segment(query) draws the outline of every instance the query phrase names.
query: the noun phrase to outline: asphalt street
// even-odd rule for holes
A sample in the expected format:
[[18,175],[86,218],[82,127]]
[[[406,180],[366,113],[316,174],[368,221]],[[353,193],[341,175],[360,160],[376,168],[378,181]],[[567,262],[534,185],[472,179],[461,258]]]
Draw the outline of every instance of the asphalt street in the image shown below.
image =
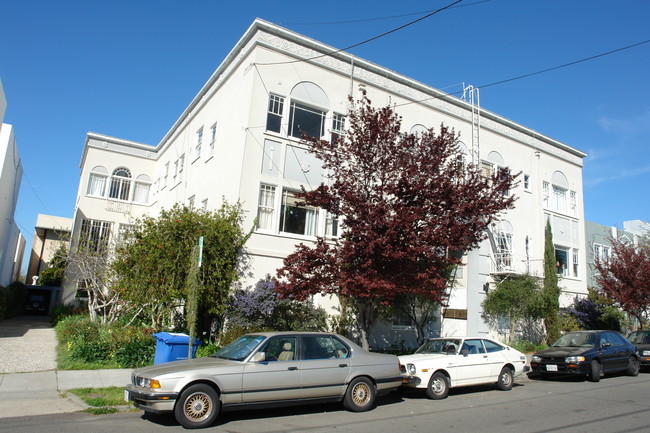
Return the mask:
[[[503,392],[488,386],[465,388],[452,390],[447,400],[431,401],[421,393],[392,394],[380,399],[376,408],[370,412],[352,413],[335,404],[237,412],[222,414],[215,425],[202,431],[237,433],[321,432],[362,433],[395,432],[452,432],[515,433],[580,432],[601,433],[650,431],[650,400],[647,395],[650,388],[650,373],[642,372],[638,377],[616,376],[603,378],[598,384],[579,379],[521,380],[511,391]],[[74,413],[0,419],[0,432],[40,433],[44,431],[78,433],[151,432],[175,432],[186,431],[169,416],[153,416],[138,411],[111,415],[94,416],[84,413]]]

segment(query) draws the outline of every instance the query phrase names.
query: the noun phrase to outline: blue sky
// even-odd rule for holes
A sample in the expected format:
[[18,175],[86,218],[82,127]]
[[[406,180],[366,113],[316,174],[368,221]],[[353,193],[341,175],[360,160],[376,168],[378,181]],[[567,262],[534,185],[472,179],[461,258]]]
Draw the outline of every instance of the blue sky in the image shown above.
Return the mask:
[[[3,2],[0,13],[0,75],[8,102],[4,121],[13,125],[25,172],[15,217],[30,246],[38,212],[72,218],[79,181],[79,165],[86,132],[90,131],[149,144],[157,144],[251,23],[257,16],[340,49],[378,35],[454,1],[450,0],[396,2],[383,0],[318,3],[291,0],[238,2],[158,0],[23,0]],[[449,93],[460,91],[462,82],[479,86],[568,63],[650,39],[650,0],[465,0],[456,6],[397,32],[350,50],[354,54]],[[650,220],[650,201],[646,194],[650,181],[650,42],[634,48],[576,65],[481,90],[481,106],[587,153],[583,174],[586,220],[622,228],[623,221],[635,219]]]

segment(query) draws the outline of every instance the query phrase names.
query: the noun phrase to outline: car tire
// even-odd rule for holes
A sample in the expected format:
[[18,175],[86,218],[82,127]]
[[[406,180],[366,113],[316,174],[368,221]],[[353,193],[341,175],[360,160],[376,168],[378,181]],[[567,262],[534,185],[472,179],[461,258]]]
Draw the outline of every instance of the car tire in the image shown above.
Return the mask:
[[513,386],[513,373],[511,369],[507,367],[503,367],[500,373],[498,378],[497,385],[498,389],[505,391],[511,390]]
[[640,370],[640,366],[639,362],[637,358],[633,356],[632,355],[629,359],[627,374],[631,376],[638,376]]
[[175,404],[174,413],[176,419],[184,428],[191,429],[208,427],[213,424],[220,412],[221,404],[218,394],[211,386],[204,384],[197,384],[189,387],[181,393],[179,398]]
[[589,381],[594,382],[599,382],[602,372],[602,368],[600,363],[596,360],[592,360],[590,366]]
[[353,380],[349,385],[346,392],[343,403],[345,408],[350,411],[355,412],[367,411],[373,408],[375,403],[376,391],[374,383],[368,377],[360,377]]
[[448,394],[450,387],[449,381],[448,377],[444,374],[440,372],[435,372],[432,376],[428,384],[426,391],[426,396],[431,399],[437,400],[446,398]]

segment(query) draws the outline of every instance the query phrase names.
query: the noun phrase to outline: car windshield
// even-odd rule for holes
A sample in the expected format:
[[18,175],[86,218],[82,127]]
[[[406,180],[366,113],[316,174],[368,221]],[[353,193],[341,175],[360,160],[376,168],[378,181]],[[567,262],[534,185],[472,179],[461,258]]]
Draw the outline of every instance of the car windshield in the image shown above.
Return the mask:
[[577,332],[572,333],[568,333],[559,338],[556,342],[551,345],[553,347],[592,347],[596,345],[597,338],[597,334],[591,333]]
[[650,331],[635,331],[630,334],[628,338],[629,341],[634,344],[650,344]]
[[240,337],[210,356],[223,359],[242,361],[248,357],[251,353],[266,337],[259,335],[245,335]]
[[416,354],[430,354],[437,353],[452,354],[456,354],[460,345],[461,340],[455,339],[433,339],[425,342],[421,347],[417,349]]

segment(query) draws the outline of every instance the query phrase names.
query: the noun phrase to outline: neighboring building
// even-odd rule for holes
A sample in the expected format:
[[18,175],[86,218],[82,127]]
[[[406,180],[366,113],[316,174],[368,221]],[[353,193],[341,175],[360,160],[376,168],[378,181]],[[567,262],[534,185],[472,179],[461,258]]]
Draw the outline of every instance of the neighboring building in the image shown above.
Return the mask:
[[615,227],[606,226],[588,221],[585,222],[586,248],[588,252],[587,257],[587,285],[590,289],[599,287],[595,280],[597,273],[595,266],[596,259],[604,262],[608,261],[612,254],[612,240],[618,240],[625,243],[631,243],[636,244],[637,240],[637,236],[633,232],[619,230]]
[[23,173],[23,168],[16,144],[12,125],[3,123],[4,115],[6,108],[6,101],[1,81],[0,84],[0,286],[6,286],[17,280],[22,264],[22,254],[24,250],[25,241],[14,219],[15,211]]
[[26,284],[38,284],[33,278],[39,276],[41,272],[50,261],[55,253],[61,245],[68,245],[72,228],[72,219],[68,218],[38,214],[35,227],[35,231],[29,263],[26,278]]
[[[316,235],[336,238],[338,223],[320,209],[298,205],[294,195],[301,187],[314,188],[324,180],[320,162],[299,142],[301,132],[327,139],[345,131],[349,95],[359,99],[362,88],[376,107],[392,103],[403,120],[404,133],[446,124],[461,133],[467,160],[477,163],[487,175],[506,167],[515,173],[522,172],[519,186],[509,193],[518,195],[517,206],[491,227],[488,240],[463,258],[467,266],[459,268],[448,308],[442,308],[441,317],[430,329],[430,333],[447,335],[496,333],[482,317],[481,304],[487,291],[503,278],[527,272],[541,277],[543,270],[544,234],[546,219],[551,220],[562,289],[561,305],[569,304],[577,294],[586,294],[586,280],[582,174],[584,153],[491,112],[479,109],[477,91],[468,87],[466,100],[455,98],[402,75],[267,22],[256,20],[221,64],[158,145],[152,146],[92,133],[87,135],[81,162],[81,175],[73,228],[73,239],[81,233],[99,240],[119,236],[141,215],[155,216],[163,209],[179,203],[198,208],[213,209],[220,207],[222,196],[231,203],[240,200],[246,212],[245,226],[250,228],[257,217],[256,227],[247,245],[253,275],[240,282],[247,287],[268,274],[274,274],[298,243],[313,241]],[[414,331],[408,322],[397,320],[377,326],[371,345],[414,344]],[[317,296],[314,302],[335,314],[336,298]],[[74,298],[77,287],[69,286],[63,296],[66,303]]]
[[624,221],[624,230],[629,232],[637,236],[642,237],[650,237],[650,223],[645,221],[639,220],[633,220],[629,221]]

